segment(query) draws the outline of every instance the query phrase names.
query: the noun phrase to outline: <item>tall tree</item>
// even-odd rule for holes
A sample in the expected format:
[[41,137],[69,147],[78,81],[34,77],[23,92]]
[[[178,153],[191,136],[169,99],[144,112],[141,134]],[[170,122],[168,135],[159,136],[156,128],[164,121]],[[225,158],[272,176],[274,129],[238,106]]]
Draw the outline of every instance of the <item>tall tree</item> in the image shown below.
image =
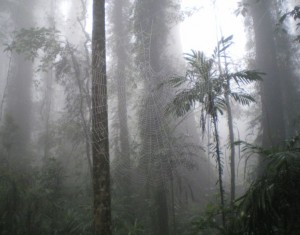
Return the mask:
[[107,100],[106,60],[105,17],[105,0],[94,0],[93,5],[92,57],[92,143],[93,165],[93,178],[94,200],[94,231],[96,235],[108,235],[112,234],[111,213],[110,181],[109,143],[108,138],[108,123]]
[[[224,90],[225,88],[224,94],[226,106],[227,116],[227,121],[229,133],[230,153],[230,173],[231,182],[230,199],[231,203],[233,203],[235,199],[235,170],[236,172],[235,165],[235,147],[234,142],[235,142],[233,126],[233,119],[232,110],[230,102],[230,95],[229,95],[231,90],[230,81],[231,80],[227,79],[224,85]],[[228,66],[226,50],[222,50],[223,48],[228,47],[232,44],[231,40],[233,36],[231,36],[227,38],[226,39],[222,38],[217,47],[218,53],[218,69],[220,74],[225,75],[229,73],[228,68]],[[224,58],[224,72],[222,67],[222,63],[221,59]]]
[[[273,3],[272,8],[275,22],[273,23],[277,25],[277,30],[274,31],[274,36],[275,40],[279,72],[281,79],[280,85],[282,90],[284,107],[284,121],[286,134],[286,138],[290,138],[297,134],[299,127],[299,117],[300,113],[298,108],[298,104],[300,99],[299,92],[298,93],[299,87],[298,76],[296,72],[298,68],[297,55],[299,51],[299,48],[297,44],[294,40],[294,36],[289,33],[290,32],[288,23],[282,21],[282,13],[289,5],[289,1],[281,1],[277,0],[272,2]],[[288,30],[281,30],[280,25],[278,22],[282,23],[282,27]],[[294,15],[294,19],[296,19],[297,15]]]
[[176,56],[179,48],[175,33],[178,14],[178,0],[139,0],[135,2],[134,21],[136,64],[139,70],[143,92],[139,114],[139,126],[141,141],[140,156],[138,169],[143,178],[142,185],[148,204],[145,209],[149,213],[141,215],[147,228],[151,227],[146,234],[159,234],[163,235],[180,233],[176,224],[182,222],[176,219],[176,215],[188,209],[189,203],[200,199],[207,186],[200,178],[206,178],[206,170],[209,164],[200,157],[201,151],[198,145],[200,141],[196,136],[195,120],[188,118],[178,124],[175,120],[167,118],[165,114],[165,107],[174,94],[169,87],[157,88],[165,79],[175,73],[180,66],[180,59]]
[[[174,87],[185,86],[177,92],[175,97],[169,104],[167,110],[172,113],[176,114],[178,116],[182,116],[194,108],[196,104],[200,104],[202,128],[203,132],[205,129],[205,117],[208,117],[213,126],[214,132],[213,134],[215,142],[213,157],[216,159],[218,172],[218,180],[220,196],[220,202],[222,218],[222,225],[226,227],[225,212],[225,194],[223,182],[223,164],[221,147],[219,135],[218,120],[219,115],[222,115],[224,109],[228,109],[229,98],[243,105],[248,105],[255,100],[241,88],[241,84],[247,84],[261,79],[260,74],[255,71],[247,70],[243,70],[231,73],[227,70],[225,75],[223,72],[219,58],[230,45],[229,41],[231,37],[220,41],[211,58],[206,58],[203,52],[195,51],[186,55],[186,59],[189,64],[189,66],[185,76],[178,76],[166,82]],[[234,83],[239,88],[233,89],[228,89],[230,82]]]
[[260,1],[253,1],[248,2],[250,3],[250,13],[252,17],[255,37],[256,64],[258,70],[267,73],[265,74],[261,88],[262,114],[262,124],[263,134],[262,141],[264,147],[274,147],[281,143],[285,138],[284,117],[283,98],[281,86],[280,86],[283,78],[280,75],[277,60],[276,47],[274,39],[274,30],[275,30],[270,9],[272,1],[268,0]]
[[[42,106],[42,118],[44,122],[45,127],[45,131],[43,135],[44,143],[44,160],[48,159],[50,155],[50,130],[51,116],[53,89],[53,83],[54,73],[53,69],[48,69],[50,70],[46,72],[44,79],[45,80],[44,85],[44,100]],[[48,23],[50,27],[54,29],[55,27],[55,11],[56,5],[54,0],[51,0],[48,5],[50,10],[47,24]]]
[[142,158],[140,161],[140,165],[145,175],[145,196],[147,200],[155,205],[155,208],[148,208],[149,214],[147,224],[153,228],[146,232],[150,234],[167,235],[170,233],[169,228],[169,214],[167,196],[167,185],[166,176],[168,161],[169,157],[161,155],[161,151],[165,146],[165,141],[163,132],[164,124],[163,103],[165,99],[161,91],[155,91],[155,87],[162,81],[162,74],[166,72],[166,63],[162,58],[165,52],[168,32],[166,18],[167,0],[144,0],[135,2],[134,28],[137,39],[136,45],[137,51],[137,62],[142,76],[145,89],[143,100],[143,107],[140,111],[140,129],[142,141]]
[[[32,101],[31,100],[31,94],[33,71],[32,66],[33,66],[32,62],[26,59],[25,56],[13,52],[12,60],[13,64],[13,72],[9,80],[7,94],[7,100],[6,113],[12,117],[15,123],[18,127],[18,135],[16,141],[18,146],[17,148],[20,156],[24,156],[24,151],[30,139]],[[33,26],[33,9],[27,6],[28,2],[24,1],[20,1],[18,2],[12,2],[9,9],[10,9],[11,18],[16,31],[24,28],[28,28]],[[34,4],[33,0],[29,3]]]
[[128,51],[130,47],[129,36],[129,25],[128,8],[129,2],[124,0],[114,0],[113,3],[112,15],[113,41],[114,42],[112,50],[113,50],[114,66],[113,77],[117,87],[117,112],[119,127],[119,136],[118,140],[119,146],[119,153],[117,157],[117,166],[116,173],[120,176],[116,180],[119,184],[121,191],[123,197],[127,199],[124,206],[130,210],[132,210],[129,199],[132,192],[131,183],[131,170],[130,147],[129,139],[128,120],[126,83],[127,81],[129,61]]

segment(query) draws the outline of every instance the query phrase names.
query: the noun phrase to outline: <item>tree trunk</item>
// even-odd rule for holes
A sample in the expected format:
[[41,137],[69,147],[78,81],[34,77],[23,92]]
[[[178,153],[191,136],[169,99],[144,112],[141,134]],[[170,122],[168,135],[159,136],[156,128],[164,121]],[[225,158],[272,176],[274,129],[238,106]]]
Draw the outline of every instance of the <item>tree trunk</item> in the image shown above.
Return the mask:
[[[44,136],[44,163],[46,163],[49,157],[50,153],[50,125],[51,119],[53,88],[54,72],[52,68],[50,68],[46,73],[44,79],[45,80],[44,85],[44,98],[42,106],[42,117],[44,120],[45,129]],[[55,28],[55,4],[54,0],[51,0],[49,4],[50,10],[50,16],[52,16],[48,19],[48,23],[51,28]]]
[[[295,60],[297,56],[298,51],[294,47],[295,43],[292,36],[286,33],[282,32],[274,33],[275,40],[278,57],[278,66],[280,77],[284,79],[281,80],[281,88],[283,96],[284,112],[284,118],[286,134],[287,139],[291,138],[296,135],[299,129],[300,125],[297,121],[299,119],[300,113],[298,106],[299,106],[300,95],[299,90],[299,81],[298,76],[296,72],[298,69],[298,64],[295,64]],[[286,8],[289,8],[289,3],[285,1],[273,1],[274,8],[275,14],[275,19],[279,19]]]
[[[227,111],[227,120],[229,133],[230,149],[230,162],[231,182],[231,186],[230,197],[231,203],[233,203],[235,199],[235,156],[234,136],[233,124],[233,120],[231,107],[229,97],[227,91],[225,93],[225,99]],[[231,89],[230,88],[229,81],[227,81],[227,90]]]
[[136,46],[138,50],[137,57],[137,61],[144,79],[144,97],[140,114],[140,124],[142,144],[142,148],[141,153],[143,157],[140,161],[140,164],[143,168],[143,172],[146,178],[145,187],[145,196],[147,200],[152,201],[155,206],[151,209],[147,204],[145,209],[151,212],[145,216],[149,224],[147,227],[152,227],[146,234],[165,235],[169,235],[169,211],[167,189],[167,160],[171,156],[167,156],[161,153],[164,148],[166,148],[165,144],[167,136],[162,132],[165,124],[163,109],[162,108],[165,104],[166,100],[162,91],[157,89],[157,85],[162,82],[162,74],[166,72],[166,63],[163,59],[168,35],[168,27],[166,21],[167,0],[136,0],[135,22],[134,22],[136,37],[137,37]]
[[132,211],[132,207],[130,199],[132,191],[131,178],[130,148],[129,139],[127,108],[126,80],[126,68],[128,65],[128,56],[126,50],[129,46],[129,37],[126,31],[128,25],[126,23],[125,4],[126,0],[115,0],[112,14],[113,28],[115,43],[114,48],[116,69],[115,70],[115,78],[117,85],[117,89],[118,107],[117,111],[119,122],[120,130],[119,134],[120,150],[120,158],[118,162],[119,167],[116,172],[122,177],[118,181],[122,185],[120,185],[122,194],[127,198],[125,207]]
[[263,78],[261,90],[262,112],[263,146],[267,148],[271,147],[275,147],[282,143],[285,138],[284,116],[284,112],[282,100],[282,93],[280,85],[281,79],[278,67],[277,60],[276,49],[274,39],[274,26],[272,23],[272,18],[270,10],[271,4],[271,0],[266,0],[262,1],[251,1],[250,12],[253,19],[253,23],[255,36],[256,58],[257,69],[267,74]]
[[219,187],[220,195],[221,208],[222,222],[223,228],[225,225],[226,221],[224,209],[225,209],[224,191],[222,175],[223,175],[223,168],[221,158],[220,144],[218,131],[217,122],[217,114],[215,113],[212,114],[212,119],[214,127],[214,135],[216,143],[215,148],[216,158],[217,162],[218,174]]
[[[32,114],[31,116],[32,105],[31,94],[33,71],[33,63],[25,58],[25,56],[17,54],[16,52],[13,52],[12,57],[12,61],[13,67],[11,75],[7,87],[7,99],[6,114],[12,117],[14,122],[18,127],[18,134],[15,140],[17,146],[15,151],[12,151],[21,158],[25,156],[24,152],[29,144],[31,135],[31,122]],[[33,19],[33,14],[32,9],[27,8],[23,2],[16,4],[17,7],[12,9],[11,14],[12,19],[15,25],[15,30],[19,30],[23,28],[28,28],[33,26],[32,17]]]
[[93,179],[94,201],[94,235],[108,235],[112,234],[111,213],[110,184],[110,170],[109,153],[108,130],[107,94],[106,66],[105,25],[105,0],[94,0],[93,5],[93,27],[92,50],[92,143],[93,165]]
[[[230,151],[230,164],[231,182],[230,199],[232,205],[235,199],[235,154],[234,137],[233,122],[232,111],[230,103],[229,94],[231,89],[230,86],[230,81],[227,79],[225,86],[225,92],[224,94],[227,112],[227,120],[229,133]],[[228,66],[227,59],[226,50],[224,50],[224,58],[225,70],[225,74],[228,74]],[[223,71],[222,70],[220,53],[218,53],[218,57],[219,71],[221,75],[223,75]],[[224,43],[223,42],[223,47],[225,47]]]

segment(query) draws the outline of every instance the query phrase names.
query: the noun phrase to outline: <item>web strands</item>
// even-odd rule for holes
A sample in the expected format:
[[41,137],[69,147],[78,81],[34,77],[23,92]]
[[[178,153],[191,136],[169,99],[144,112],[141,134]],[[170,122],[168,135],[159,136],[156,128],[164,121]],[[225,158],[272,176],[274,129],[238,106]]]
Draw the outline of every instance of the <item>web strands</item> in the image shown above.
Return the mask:
[[[175,178],[182,178],[181,182],[189,179],[188,178],[181,174],[189,174],[189,171],[182,171],[181,168],[195,168],[197,164],[193,160],[193,156],[195,156],[195,146],[189,145],[186,142],[187,139],[182,141],[179,136],[175,136],[175,132],[171,133],[172,121],[165,113],[165,107],[169,100],[171,92],[167,89],[163,90],[156,89],[148,89],[145,85],[144,98],[141,104],[141,110],[139,116],[141,132],[142,145],[140,161],[139,168],[140,166],[139,174],[135,179],[139,185],[149,185],[153,187],[157,187],[162,184],[166,191],[171,191],[171,181]],[[149,77],[144,78],[145,82],[151,83],[152,80],[157,84],[157,80],[162,80],[169,75],[163,72],[154,74],[153,69],[149,68],[146,70],[148,75],[151,74],[152,79]],[[149,71],[153,71],[150,74]],[[178,142],[180,139],[181,143]]]
[[[93,68],[92,91],[92,121],[93,125],[92,134],[93,138],[92,139],[92,143],[97,145],[96,151],[101,154],[105,154],[105,148],[100,147],[101,143],[108,142],[108,127],[107,104],[107,84],[106,69],[105,62],[106,61],[102,60],[103,55],[103,51],[93,56]],[[108,155],[107,160],[108,162]]]

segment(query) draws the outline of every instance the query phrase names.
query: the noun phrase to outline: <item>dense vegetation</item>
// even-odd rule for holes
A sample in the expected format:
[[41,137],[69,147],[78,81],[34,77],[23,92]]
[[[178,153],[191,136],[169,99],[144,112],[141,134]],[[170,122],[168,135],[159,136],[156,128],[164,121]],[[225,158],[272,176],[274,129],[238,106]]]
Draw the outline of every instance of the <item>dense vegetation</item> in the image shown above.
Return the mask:
[[[74,1],[54,0],[1,0],[0,5],[0,227],[0,235],[77,234],[125,235],[246,234],[300,234],[300,183],[299,88],[299,37],[297,33],[300,7],[291,8],[290,1],[268,0],[245,0],[236,2],[235,16],[244,19],[244,30],[247,34],[247,48],[243,60],[236,61],[232,53],[235,37],[225,35],[218,28],[215,48],[211,55],[195,49],[182,56],[178,24],[194,14],[201,14],[206,10],[183,9],[179,0],[78,0]],[[210,12],[220,21],[225,20],[215,12]],[[215,8],[220,1],[212,1]],[[221,27],[213,24],[209,28]]]

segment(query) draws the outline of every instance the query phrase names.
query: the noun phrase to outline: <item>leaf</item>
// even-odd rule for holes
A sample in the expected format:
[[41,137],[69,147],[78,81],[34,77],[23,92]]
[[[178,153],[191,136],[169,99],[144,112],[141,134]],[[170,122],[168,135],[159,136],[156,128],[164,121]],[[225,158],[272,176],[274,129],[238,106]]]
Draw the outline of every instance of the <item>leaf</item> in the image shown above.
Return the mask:
[[281,24],[285,21],[286,17],[290,14],[288,13],[284,14],[284,15],[280,17],[279,22]]
[[243,105],[250,105],[250,104],[255,102],[255,100],[251,95],[244,93],[234,92],[232,92],[228,94],[233,98],[233,99],[239,103],[241,103]]
[[[218,54],[221,55],[222,53],[223,52],[224,52],[233,44],[232,39],[233,39],[233,35],[231,35],[226,38],[222,38],[218,43]],[[219,47],[222,46],[221,48]]]
[[256,70],[244,70],[234,73],[229,73],[224,76],[227,76],[227,79],[232,80],[234,80],[237,85],[244,84],[249,84],[253,82],[260,81],[264,80],[263,79],[262,76],[266,74],[265,73],[254,71]]

